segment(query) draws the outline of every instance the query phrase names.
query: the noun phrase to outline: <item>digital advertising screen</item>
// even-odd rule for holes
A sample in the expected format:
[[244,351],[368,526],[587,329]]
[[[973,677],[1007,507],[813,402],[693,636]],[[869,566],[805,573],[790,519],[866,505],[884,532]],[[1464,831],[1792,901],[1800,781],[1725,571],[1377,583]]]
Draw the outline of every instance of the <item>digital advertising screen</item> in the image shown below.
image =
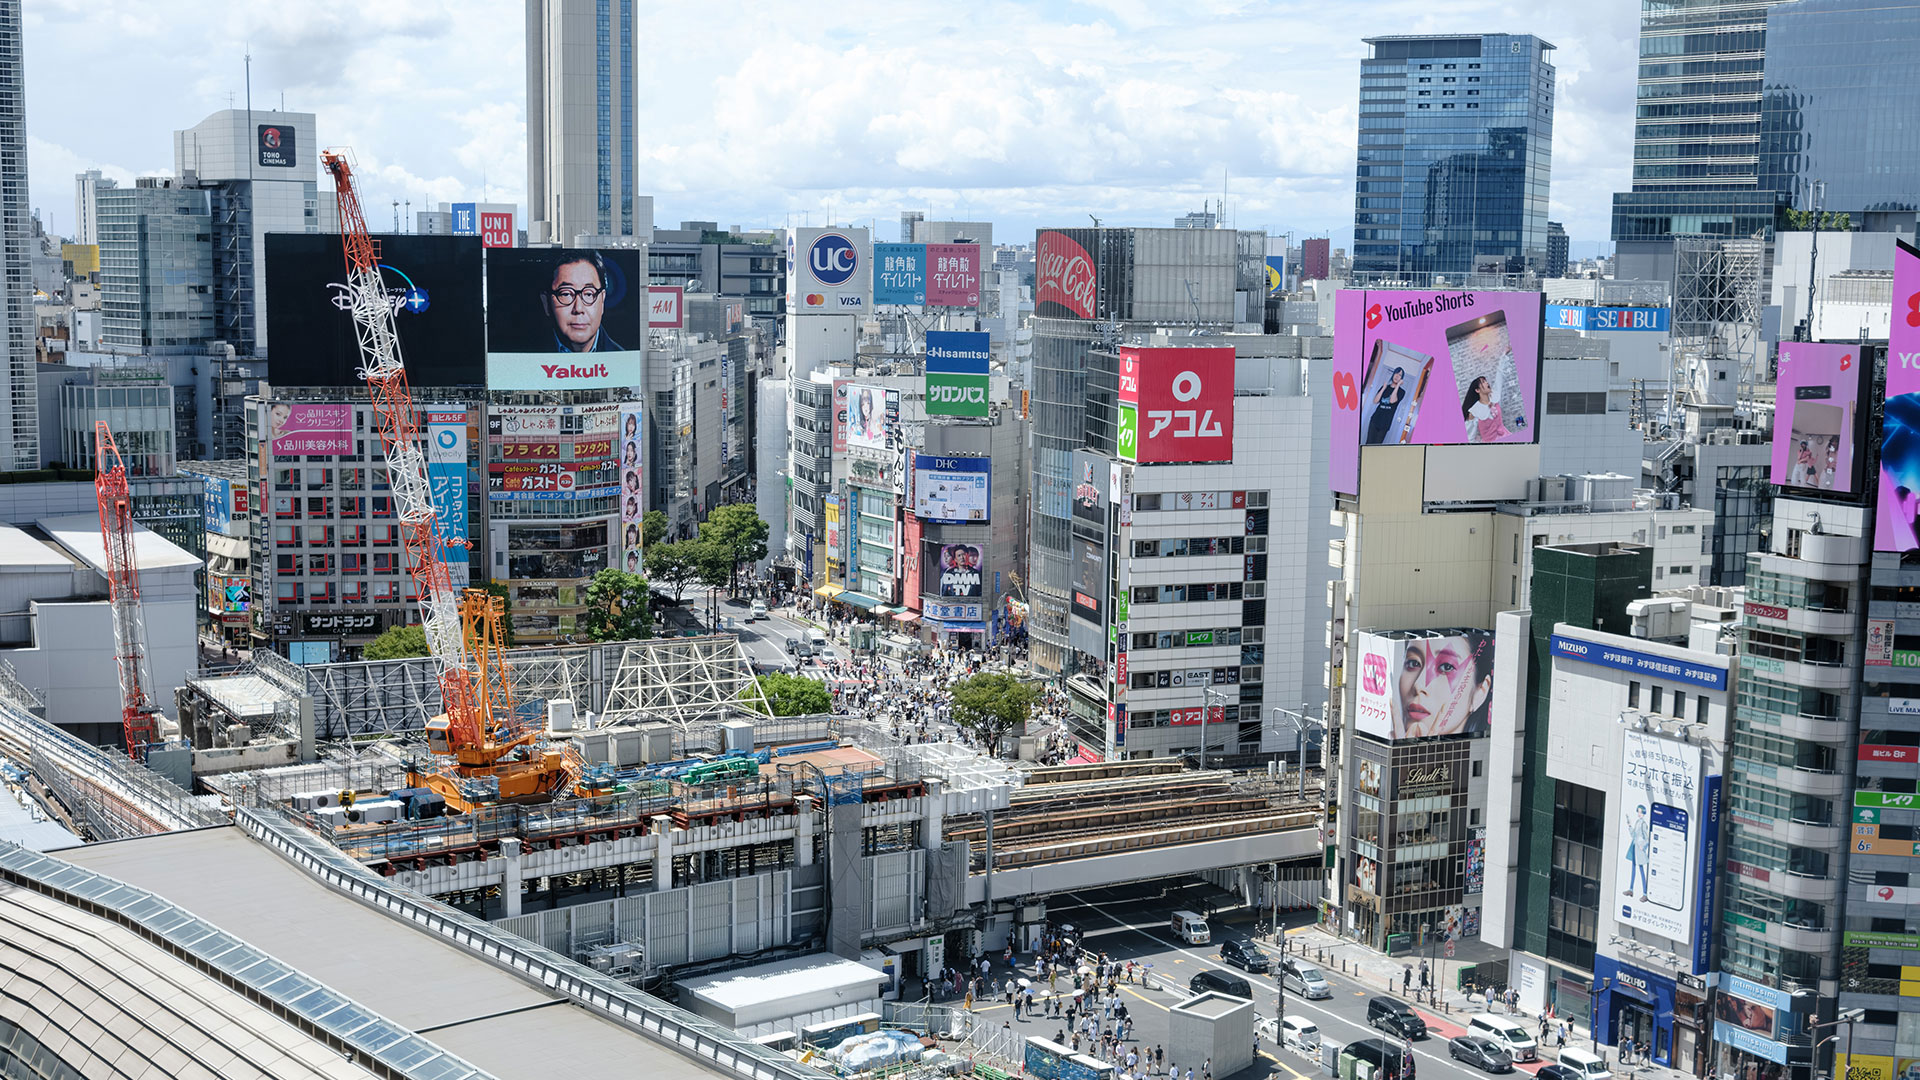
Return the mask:
[[1070,603],[1070,610],[1075,617],[1097,625],[1104,625],[1104,603],[1107,586],[1105,545],[1076,535],[1072,540],[1073,570]]
[[883,451],[887,449],[888,392],[881,387],[854,384],[847,387],[846,447]]
[[1895,249],[1891,319],[1886,366],[1885,390],[1887,397],[1883,422],[1875,550],[1895,552],[1920,549],[1920,249],[1900,240]]
[[[481,279],[482,245],[478,237],[377,234],[380,270],[394,314],[395,334],[411,386],[482,386],[485,382]],[[343,249],[338,235],[270,232],[266,237],[266,316],[270,330],[273,381],[276,386],[359,386],[361,357],[358,334],[351,314]]]
[[1799,342],[1780,342],[1777,373],[1775,424],[1770,479],[1775,485],[1852,494],[1858,489],[1857,462],[1860,394],[1866,369],[1860,346]]
[[1331,485],[1336,492],[1357,494],[1361,445],[1461,445],[1535,442],[1543,329],[1543,294],[1530,292],[1342,290],[1336,298],[1333,392]]
[[983,457],[959,457],[916,453],[913,465],[914,513],[924,522],[947,524],[982,524],[990,521],[992,459]]
[[983,595],[983,547],[977,544],[959,543],[931,546],[932,550],[937,551],[937,592],[941,597],[977,599]]
[[1445,736],[1482,736],[1488,734],[1493,682],[1494,642],[1492,633],[1476,629],[1424,632],[1417,635],[1356,634],[1360,673],[1356,696],[1356,730],[1387,741]]
[[494,390],[546,390],[638,388],[641,383],[649,300],[646,278],[640,272],[637,250],[529,249],[499,249],[488,255],[487,386]]

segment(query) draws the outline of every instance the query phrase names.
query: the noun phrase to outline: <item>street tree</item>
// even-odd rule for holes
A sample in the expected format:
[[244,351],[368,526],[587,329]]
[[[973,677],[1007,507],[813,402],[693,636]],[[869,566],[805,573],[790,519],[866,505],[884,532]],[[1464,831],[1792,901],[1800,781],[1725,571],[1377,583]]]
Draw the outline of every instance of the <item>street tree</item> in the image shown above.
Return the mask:
[[700,528],[700,539],[717,545],[725,551],[731,563],[728,578],[730,591],[736,590],[739,566],[757,562],[767,556],[769,527],[751,504],[737,503],[719,507],[712,511]]
[[649,582],[642,576],[615,568],[609,567],[598,571],[590,581],[586,591],[587,610],[583,617],[584,631],[589,640],[598,642],[647,639],[653,637]]
[[958,681],[953,686],[951,694],[951,713],[954,721],[996,752],[1007,735],[1023,729],[1040,697],[1038,686],[1004,673],[984,672]]
[[429,650],[422,626],[416,625],[393,626],[365,645],[362,654],[364,660],[388,660],[429,656]]
[[831,710],[831,697],[823,681],[780,672],[772,672],[755,679],[766,698],[774,716],[791,716],[827,713]]

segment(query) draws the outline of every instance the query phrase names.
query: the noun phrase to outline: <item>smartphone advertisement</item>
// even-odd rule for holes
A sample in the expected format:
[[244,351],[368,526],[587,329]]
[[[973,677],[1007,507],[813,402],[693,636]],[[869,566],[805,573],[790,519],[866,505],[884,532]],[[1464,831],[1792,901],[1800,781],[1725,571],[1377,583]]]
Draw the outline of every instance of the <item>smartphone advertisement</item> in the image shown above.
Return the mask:
[[1357,493],[1360,447],[1370,445],[1455,445],[1535,442],[1544,303],[1541,293],[1489,291],[1406,291],[1342,290],[1336,300],[1331,485],[1340,493]]
[[1775,485],[1851,494],[1859,489],[1856,451],[1862,376],[1871,366],[1859,345],[1783,342],[1779,346],[1776,382],[1776,416],[1770,479]]

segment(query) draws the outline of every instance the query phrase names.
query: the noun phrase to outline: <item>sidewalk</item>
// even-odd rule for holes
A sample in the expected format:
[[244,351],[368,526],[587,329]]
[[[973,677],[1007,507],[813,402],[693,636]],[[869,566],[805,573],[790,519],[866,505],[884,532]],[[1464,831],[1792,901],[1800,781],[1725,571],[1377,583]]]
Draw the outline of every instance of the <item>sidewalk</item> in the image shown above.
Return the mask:
[[[1379,953],[1358,942],[1339,938],[1315,924],[1287,930],[1282,947],[1286,955],[1306,957],[1327,970],[1416,1005],[1436,1038],[1445,1039],[1461,1033],[1468,1017],[1480,1012],[1508,1015],[1499,1001],[1490,1011],[1483,996],[1472,996],[1452,987],[1439,990],[1437,1005],[1417,989],[1410,995],[1402,991],[1405,968],[1410,964],[1414,969],[1413,982],[1419,982],[1420,957],[1393,958]],[[1614,1080],[1694,1080],[1692,1074],[1653,1063],[1620,1065],[1613,1046],[1594,1047],[1589,1029],[1570,1024],[1566,1046],[1595,1051],[1614,1064]],[[1554,1039],[1541,1039],[1539,1063],[1557,1063],[1559,1055]],[[1513,1018],[1531,1034],[1538,1035],[1538,1017],[1513,1014]]]

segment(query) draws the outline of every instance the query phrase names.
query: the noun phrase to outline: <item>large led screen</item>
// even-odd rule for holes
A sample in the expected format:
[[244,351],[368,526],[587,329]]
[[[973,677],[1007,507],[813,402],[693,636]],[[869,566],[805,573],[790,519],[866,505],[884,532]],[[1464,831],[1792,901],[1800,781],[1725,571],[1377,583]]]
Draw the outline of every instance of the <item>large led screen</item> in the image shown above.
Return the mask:
[[1857,491],[1857,435],[1862,374],[1867,366],[1861,362],[1862,351],[1858,346],[1797,342],[1781,342],[1776,380],[1775,430],[1770,479],[1776,485],[1844,493]]

